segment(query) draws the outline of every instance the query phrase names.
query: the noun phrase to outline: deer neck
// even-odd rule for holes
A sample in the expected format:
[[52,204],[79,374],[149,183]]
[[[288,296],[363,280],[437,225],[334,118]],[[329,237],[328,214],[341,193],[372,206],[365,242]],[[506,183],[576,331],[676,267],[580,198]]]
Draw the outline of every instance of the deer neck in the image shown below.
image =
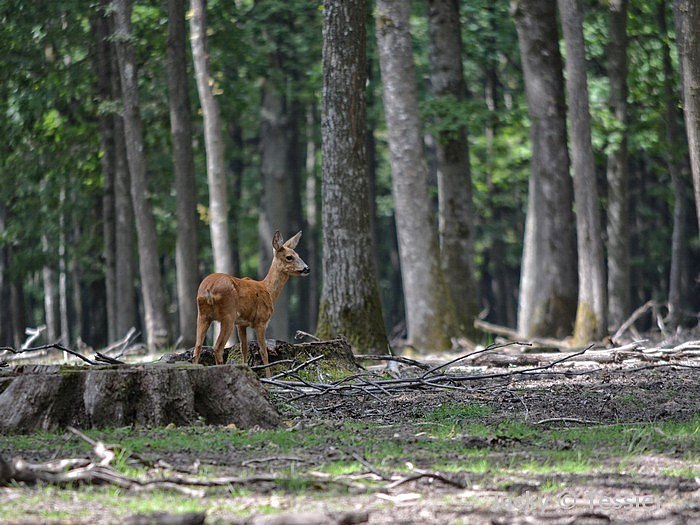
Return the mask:
[[275,302],[289,278],[288,274],[282,271],[281,266],[275,258],[273,260],[266,276],[263,280],[263,282],[268,292],[271,296],[274,303]]

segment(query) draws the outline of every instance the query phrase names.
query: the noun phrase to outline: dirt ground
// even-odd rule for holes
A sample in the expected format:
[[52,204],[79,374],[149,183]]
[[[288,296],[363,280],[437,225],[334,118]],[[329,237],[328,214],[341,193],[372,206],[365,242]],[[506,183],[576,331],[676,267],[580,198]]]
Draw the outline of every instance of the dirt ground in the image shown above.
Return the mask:
[[[475,419],[495,430],[492,436],[456,435],[457,439],[483,451],[494,459],[527,455],[538,460],[532,444],[499,435],[499,422],[517,420],[547,428],[598,427],[615,424],[627,424],[700,421],[700,361],[688,360],[676,365],[646,368],[640,362],[608,365],[589,364],[598,371],[581,374],[581,367],[557,366],[557,374],[544,374],[526,378],[517,376],[466,382],[461,390],[420,390],[380,395],[323,395],[291,400],[289,396],[272,395],[272,399],[295,432],[303,432],[317,425],[338,426],[350,421],[371,424],[372,438],[405,445],[405,453],[379,465],[367,464],[367,470],[342,478],[347,488],[326,491],[328,485],[303,491],[273,489],[262,484],[244,494],[213,492],[204,497],[208,523],[266,523],[264,514],[318,511],[328,516],[326,523],[335,523],[342,512],[366,512],[370,524],[518,524],[525,523],[572,524],[638,523],[659,524],[700,523],[700,453],[695,444],[676,443],[671,449],[650,453],[630,454],[624,466],[616,465],[579,471],[513,473],[490,468],[437,473],[433,467],[434,457],[421,455],[430,414],[442,406],[478,405],[490,408]],[[183,467],[199,461],[227,475],[267,473],[299,464],[306,473],[342,454],[363,453],[362,448],[340,450],[330,443],[275,457],[275,450],[245,449],[235,451],[178,449],[160,458]],[[425,476],[380,490],[361,490],[352,482],[382,475],[406,476],[406,463],[419,475],[425,469],[439,476]],[[109,506],[96,501],[87,518],[48,520],[43,523],[112,523],[125,521],[114,516]],[[27,496],[27,488],[20,485],[0,489],[0,504],[9,506]],[[68,512],[82,505],[63,498],[44,503]],[[22,451],[23,455],[45,460],[50,451]],[[446,453],[445,462],[459,462],[459,455]],[[576,443],[560,442],[560,450],[570,450]],[[13,523],[33,523],[31,516],[23,516]],[[471,373],[485,373],[485,369],[463,369]],[[256,463],[266,454],[272,457]]]

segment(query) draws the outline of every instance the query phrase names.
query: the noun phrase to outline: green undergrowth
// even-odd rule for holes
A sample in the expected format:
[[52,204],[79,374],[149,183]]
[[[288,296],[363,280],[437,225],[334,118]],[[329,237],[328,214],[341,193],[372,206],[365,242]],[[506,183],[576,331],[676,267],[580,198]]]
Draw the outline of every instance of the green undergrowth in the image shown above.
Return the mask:
[[[189,467],[197,458],[202,461],[196,476],[204,480],[226,475],[243,478],[261,474],[275,474],[275,484],[238,484],[204,489],[205,497],[189,497],[170,490],[129,491],[113,487],[70,484],[62,487],[41,484],[32,486],[15,483],[0,489],[0,524],[21,518],[26,522],[99,522],[104,519],[126,519],[134,514],[204,512],[211,518],[243,516],[279,512],[283,496],[313,498],[329,504],[340,496],[381,490],[387,482],[364,475],[370,471],[385,477],[410,475],[421,468],[492,490],[512,490],[524,481],[535,484],[542,494],[564,490],[578,479],[584,484],[591,476],[621,474],[636,479],[640,462],[653,457],[657,475],[689,479],[700,477],[700,414],[688,421],[622,425],[538,425],[518,419],[501,419],[492,405],[455,403],[444,405],[394,425],[360,420],[306,422],[306,426],[283,427],[273,430],[243,430],[218,426],[200,426],[146,429],[142,428],[93,429],[83,431],[92,439],[119,446],[110,465],[124,475],[145,480],[154,472],[136,460],[135,456]],[[0,435],[0,456],[7,458],[17,456],[34,461],[90,455],[93,447],[70,432],[38,433],[27,435]]]
[[[305,474],[313,470],[332,476],[345,476],[369,471],[367,464],[386,474],[405,473],[415,468],[476,475],[497,478],[517,473],[538,475],[633,471],[636,458],[651,455],[686,461],[687,467],[668,467],[665,473],[682,477],[697,476],[700,457],[700,415],[686,422],[660,422],[651,424],[545,426],[514,419],[497,420],[492,406],[474,404],[453,404],[439,407],[416,419],[393,425],[353,420],[312,422],[303,428],[247,431],[224,427],[204,426],[147,429],[129,428],[86,430],[87,436],[120,447],[112,464],[118,471],[131,476],[142,474],[145,467],[133,461],[132,454],[169,461],[202,459],[201,477],[219,475],[222,469],[241,475],[264,472],[276,474],[282,481],[278,486],[291,492],[306,490],[312,483]],[[0,454],[4,457],[20,456],[31,460],[90,455],[92,446],[68,432],[50,433],[41,432],[29,435],[0,435]],[[248,460],[271,457],[281,460],[256,463]]]

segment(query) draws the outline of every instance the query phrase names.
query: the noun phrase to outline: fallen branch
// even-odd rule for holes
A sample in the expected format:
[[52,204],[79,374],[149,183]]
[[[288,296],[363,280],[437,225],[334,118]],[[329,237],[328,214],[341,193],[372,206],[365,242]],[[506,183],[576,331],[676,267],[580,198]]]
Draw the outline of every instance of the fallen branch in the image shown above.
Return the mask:
[[390,483],[383,488],[384,491],[388,491],[406,483],[426,478],[437,480],[454,487],[462,489],[468,488],[468,484],[455,479],[450,478],[442,474],[435,472],[420,471],[416,470],[416,473],[399,479]]
[[12,347],[0,347],[0,350],[6,351],[16,355],[35,351],[55,349],[72,355],[92,365],[98,365],[99,363],[88,358],[76,351],[66,347],[58,343],[53,343],[35,347],[24,348],[17,350]]
[[583,419],[571,417],[555,417],[553,418],[548,418],[537,421],[532,423],[534,425],[539,425],[557,422],[574,423],[581,424],[594,425],[598,425],[602,424],[600,421]]
[[396,362],[420,368],[427,371],[431,366],[416,360],[400,356],[395,356],[387,354],[383,355],[375,355],[359,354],[355,354],[355,358],[358,360],[390,361]]
[[[524,338],[516,330],[503,326],[487,322],[480,319],[475,319],[474,324],[475,328],[487,333],[489,333],[506,337],[511,340],[518,340]],[[554,348],[570,347],[569,341],[550,338],[533,338],[529,341],[534,344],[556,347]]]
[[655,307],[656,301],[650,300],[635,310],[631,315],[620,327],[615,333],[612,338],[613,342],[617,342],[626,331],[643,315],[649,310]]

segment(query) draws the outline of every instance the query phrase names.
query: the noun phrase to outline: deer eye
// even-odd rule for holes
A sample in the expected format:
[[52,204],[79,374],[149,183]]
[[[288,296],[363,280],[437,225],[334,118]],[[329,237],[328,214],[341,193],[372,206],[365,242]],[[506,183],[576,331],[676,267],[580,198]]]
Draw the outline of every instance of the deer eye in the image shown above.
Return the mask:
[[287,255],[286,258],[287,261],[291,261],[293,260],[293,256],[289,255]]

